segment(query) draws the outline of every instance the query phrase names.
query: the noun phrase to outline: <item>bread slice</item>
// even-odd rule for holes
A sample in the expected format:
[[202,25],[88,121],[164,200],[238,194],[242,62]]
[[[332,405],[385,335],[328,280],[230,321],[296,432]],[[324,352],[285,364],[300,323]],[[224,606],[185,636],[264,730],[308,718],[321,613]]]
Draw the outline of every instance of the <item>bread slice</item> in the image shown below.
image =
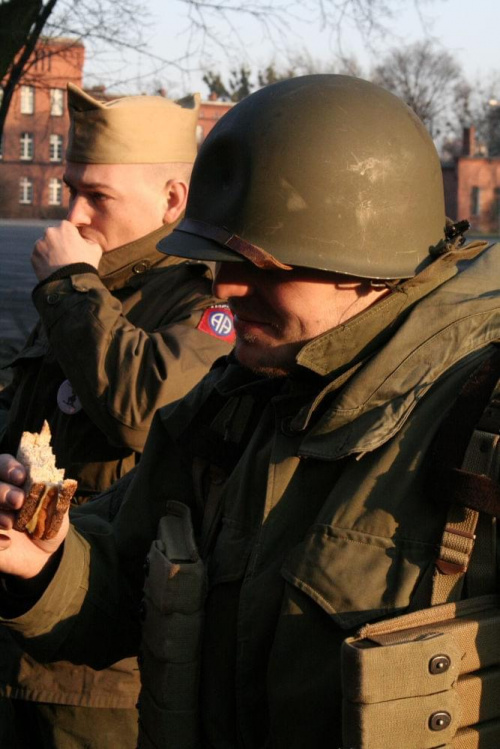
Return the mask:
[[35,538],[43,540],[52,538],[57,534],[78,485],[74,479],[64,479],[64,470],[56,468],[55,457],[50,446],[51,434],[49,424],[45,421],[40,433],[23,432],[17,454],[17,460],[27,468],[27,478],[23,488],[26,496],[23,506],[18,512],[14,525],[15,530],[26,531]]

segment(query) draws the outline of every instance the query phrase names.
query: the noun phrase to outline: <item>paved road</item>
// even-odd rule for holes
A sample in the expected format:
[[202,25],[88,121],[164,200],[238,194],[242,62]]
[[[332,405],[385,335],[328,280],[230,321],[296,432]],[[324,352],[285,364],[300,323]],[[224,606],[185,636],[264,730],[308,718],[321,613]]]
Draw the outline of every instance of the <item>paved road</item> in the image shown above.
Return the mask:
[[[33,245],[51,222],[34,221],[26,222],[18,222],[2,220],[0,224],[0,361],[1,365],[14,353],[18,350],[36,321],[37,315],[31,300],[31,291],[36,283],[36,278],[30,264],[30,258]],[[6,383],[9,373],[0,371],[0,383]]]

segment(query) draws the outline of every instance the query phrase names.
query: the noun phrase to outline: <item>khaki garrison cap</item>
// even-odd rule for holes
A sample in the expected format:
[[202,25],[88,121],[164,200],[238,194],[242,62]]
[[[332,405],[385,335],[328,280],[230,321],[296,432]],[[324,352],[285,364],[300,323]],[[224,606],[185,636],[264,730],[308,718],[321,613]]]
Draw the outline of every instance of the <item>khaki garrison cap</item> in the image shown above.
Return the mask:
[[66,153],[66,160],[77,163],[110,164],[166,163],[179,162],[192,163],[196,155],[196,128],[200,103],[200,94],[191,95],[175,102],[159,96],[130,96],[104,103],[95,99],[73,84],[68,83],[68,105],[70,120],[68,147]]

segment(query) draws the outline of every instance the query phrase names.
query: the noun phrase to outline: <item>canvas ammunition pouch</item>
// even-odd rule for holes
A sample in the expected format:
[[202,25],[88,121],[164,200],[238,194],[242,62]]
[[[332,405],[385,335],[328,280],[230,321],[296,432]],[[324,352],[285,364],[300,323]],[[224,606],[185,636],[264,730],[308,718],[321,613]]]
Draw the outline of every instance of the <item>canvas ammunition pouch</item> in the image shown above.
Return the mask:
[[474,749],[497,749],[500,745],[500,596],[490,595],[433,607],[364,627],[357,637],[348,639],[343,643],[342,658],[344,703],[343,708],[343,740],[345,749]]
[[139,748],[144,749],[196,749],[200,748],[198,706],[198,696],[201,642],[205,599],[207,590],[205,567],[197,551],[189,509],[182,503],[169,501],[165,515],[160,521],[157,540],[153,543],[146,562],[146,579],[144,588],[142,642],[140,658],[142,685],[139,703]]
[[[439,493],[450,505],[432,575],[428,577],[427,596],[424,601],[420,592],[412,604],[410,613],[363,627],[356,636],[345,640],[342,647],[343,721],[343,744],[346,749],[497,749],[500,743],[500,599],[497,580],[497,541],[496,520],[500,513],[500,357],[497,352],[468,381],[439,434],[439,458],[442,470],[436,472]],[[452,465],[461,451],[462,462]]]

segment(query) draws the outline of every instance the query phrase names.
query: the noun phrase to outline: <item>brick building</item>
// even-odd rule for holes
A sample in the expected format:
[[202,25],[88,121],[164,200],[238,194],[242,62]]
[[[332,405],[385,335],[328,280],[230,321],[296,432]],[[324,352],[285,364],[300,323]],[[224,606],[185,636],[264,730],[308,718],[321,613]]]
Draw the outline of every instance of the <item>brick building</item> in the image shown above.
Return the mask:
[[[83,44],[69,39],[52,39],[39,42],[29,70],[14,93],[5,125],[0,151],[0,218],[64,218],[68,203],[68,195],[62,180],[64,168],[63,162],[69,124],[66,100],[66,85],[69,81],[81,87],[85,52]],[[197,137],[200,144],[223,114],[231,108],[232,102],[206,101],[201,104]],[[96,98],[103,100],[118,98],[116,94],[107,93],[103,85],[88,90]]]
[[231,102],[222,101],[210,99],[210,100],[201,102],[199,117],[199,122],[197,130],[197,134],[198,144],[200,145],[217,122],[234,104]]
[[67,202],[62,183],[63,159],[69,123],[66,102],[66,83],[70,81],[81,86],[84,60],[84,49],[83,44],[67,39],[40,40],[35,53],[32,64],[14,93],[5,125],[1,148],[0,175],[0,217],[33,218],[59,217],[64,215]]
[[492,154],[483,144],[477,144],[474,127],[464,128],[462,153],[451,163],[443,164],[447,213],[453,219],[468,219],[471,224],[471,230],[477,233],[500,234],[500,156]]

